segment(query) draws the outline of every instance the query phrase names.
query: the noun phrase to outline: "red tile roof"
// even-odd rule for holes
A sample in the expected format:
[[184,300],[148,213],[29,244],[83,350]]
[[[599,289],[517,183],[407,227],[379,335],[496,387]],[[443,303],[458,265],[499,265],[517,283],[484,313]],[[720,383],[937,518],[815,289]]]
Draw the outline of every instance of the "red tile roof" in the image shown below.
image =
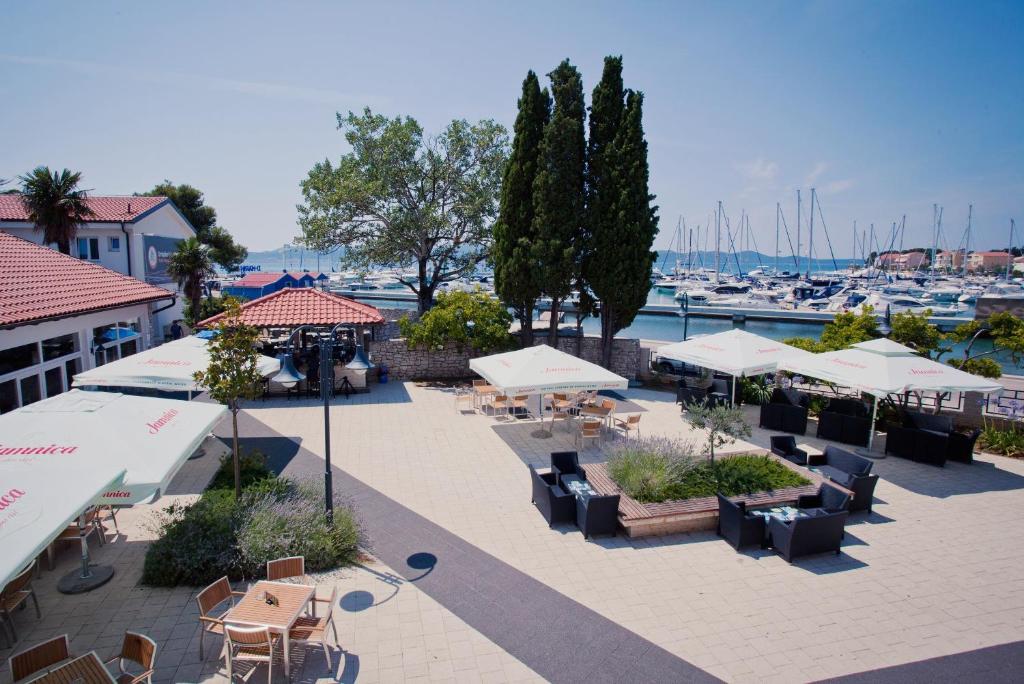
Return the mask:
[[170,298],[171,292],[103,267],[80,260],[4,232],[0,232],[0,326],[9,327],[46,319],[61,318],[93,311]]
[[300,272],[287,272],[297,280],[305,276],[309,276],[314,279],[318,279],[322,276],[326,277],[321,272],[315,271],[304,271]]
[[[242,304],[242,319],[244,323],[260,327],[293,327],[301,325],[335,325],[341,323],[364,325],[383,323],[384,318],[377,308],[342,296],[312,288],[287,288]],[[199,322],[198,326],[208,326],[224,318],[224,313]]]
[[228,287],[262,287],[276,282],[287,275],[291,275],[283,272],[275,272],[270,271],[266,272],[255,272],[247,274],[242,278],[229,284]]
[[[141,215],[170,200],[166,197],[120,196],[92,196],[87,198],[86,203],[93,212],[93,216],[86,218],[84,222],[132,222]],[[17,194],[0,195],[0,220],[9,221],[29,221],[29,212],[21,195]]]

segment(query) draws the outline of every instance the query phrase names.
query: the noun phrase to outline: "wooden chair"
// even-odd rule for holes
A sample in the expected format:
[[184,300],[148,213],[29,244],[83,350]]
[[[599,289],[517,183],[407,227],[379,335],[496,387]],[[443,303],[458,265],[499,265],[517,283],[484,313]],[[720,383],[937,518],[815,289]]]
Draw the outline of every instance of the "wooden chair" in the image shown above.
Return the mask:
[[36,673],[64,660],[70,657],[67,634],[65,634],[48,640],[15,654],[10,657],[8,662],[13,681],[17,682],[25,679]]
[[519,410],[523,410],[529,415],[528,399],[529,399],[528,395],[516,395],[510,401],[508,409],[513,418]]
[[552,429],[555,420],[562,420],[570,425],[574,416],[573,411],[576,408],[575,397],[571,398],[566,394],[554,393],[550,402],[550,406],[552,413]]
[[308,616],[300,616],[288,634],[292,643],[301,643],[307,645],[320,645],[323,649],[328,671],[332,669],[331,657],[326,636],[328,627],[332,630],[334,646],[340,648],[336,627],[333,618],[333,609],[337,596],[337,588],[335,585],[328,600],[314,597],[313,603],[326,603],[326,608],[322,617]]
[[585,448],[586,440],[592,440],[596,443],[600,443],[602,423],[600,420],[588,419],[583,420],[575,437],[575,442],[578,448]]
[[504,394],[499,394],[494,396],[490,403],[492,410],[492,415],[497,416],[497,411],[502,408],[505,412],[507,418],[512,399]]
[[615,420],[615,428],[620,431],[626,438],[635,431],[636,437],[640,436],[640,425],[641,414],[629,415],[625,420],[617,418]]
[[[155,667],[155,658],[157,646],[153,640],[143,634],[126,631],[119,654],[104,662],[108,667],[116,662],[118,666],[118,672],[114,680],[119,684],[138,684],[143,681],[152,684],[152,677]],[[134,663],[142,668],[142,672],[135,674],[130,673],[126,667],[126,663]]]
[[470,410],[475,411],[476,407],[476,395],[470,391],[465,391],[462,389],[456,389],[454,396],[454,406],[457,411],[461,411],[465,404],[469,404]]
[[298,578],[304,581],[306,580],[306,574],[304,568],[304,556],[294,556],[268,561],[266,567],[267,580],[271,581],[275,581],[292,578]]
[[243,627],[235,625],[225,624],[224,629],[226,644],[226,651],[225,656],[228,680],[233,682],[233,661],[262,662],[267,663],[268,671],[268,684],[272,684],[272,668],[274,657],[275,645],[281,638],[272,634],[268,627]]
[[37,569],[37,560],[33,562],[14,578],[8,584],[0,593],[0,622],[7,626],[10,633],[12,647],[18,639],[12,612],[23,605],[31,597],[37,617],[41,618],[37,597],[32,584],[33,576]]
[[[200,633],[199,646],[200,661],[204,659],[204,639],[205,633],[224,634],[224,626],[223,617],[234,605],[235,597],[245,596],[245,592],[236,592],[231,589],[227,576],[224,576],[201,591],[196,598],[199,608]],[[230,602],[226,609],[214,615],[215,609],[226,601]]]
[[80,521],[71,524],[54,539],[47,547],[48,568],[53,571],[55,563],[55,544],[60,543],[75,543],[80,541],[81,531],[85,530],[87,538],[89,534],[96,534],[98,541],[101,546],[105,543],[105,532],[100,515],[100,509],[92,508],[84,514],[84,525],[79,525]]

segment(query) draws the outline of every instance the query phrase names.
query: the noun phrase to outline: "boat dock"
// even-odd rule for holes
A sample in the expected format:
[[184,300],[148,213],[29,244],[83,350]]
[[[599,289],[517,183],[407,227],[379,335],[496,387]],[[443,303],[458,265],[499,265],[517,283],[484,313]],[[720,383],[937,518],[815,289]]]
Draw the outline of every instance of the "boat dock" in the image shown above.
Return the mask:
[[[727,306],[709,306],[689,305],[688,316],[699,318],[730,319],[737,323],[742,323],[748,320],[767,321],[786,323],[817,323],[822,325],[834,319],[834,312],[805,310],[750,308]],[[416,298],[413,294],[397,291],[375,290],[332,290],[341,295],[367,301],[390,301],[415,302]],[[683,315],[680,305],[647,305],[640,310],[640,314],[647,315],[678,317]],[[931,316],[927,321],[943,331],[950,331],[959,325],[972,319],[967,317]],[[571,302],[564,302],[560,310],[567,314],[575,313],[575,305]],[[550,309],[550,301],[540,301],[537,307],[541,312]],[[879,318],[885,313],[881,311]]]

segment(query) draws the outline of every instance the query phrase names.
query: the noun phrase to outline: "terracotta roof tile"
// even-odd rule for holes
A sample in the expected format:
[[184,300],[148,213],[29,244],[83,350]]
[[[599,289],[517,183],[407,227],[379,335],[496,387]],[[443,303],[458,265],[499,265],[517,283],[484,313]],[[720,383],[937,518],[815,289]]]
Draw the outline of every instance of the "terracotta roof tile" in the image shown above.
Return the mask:
[[[92,196],[87,198],[86,202],[94,215],[87,218],[83,222],[133,222],[141,215],[169,201],[167,197],[119,196]],[[0,195],[0,220],[9,221],[29,221],[29,212],[21,195],[17,194]]]
[[46,319],[66,317],[92,311],[170,298],[172,294],[167,290],[94,264],[74,258],[7,233],[0,232],[0,326],[7,327]]
[[[242,319],[244,323],[260,327],[292,327],[302,325],[334,325],[342,323],[365,325],[383,323],[384,319],[377,308],[342,296],[307,287],[303,288],[286,288],[257,299],[242,304]],[[198,326],[208,326],[224,318],[224,313],[199,322]]]
[[286,276],[294,278],[295,277],[283,272],[254,272],[246,275],[242,278],[227,285],[229,287],[260,287],[274,283]]

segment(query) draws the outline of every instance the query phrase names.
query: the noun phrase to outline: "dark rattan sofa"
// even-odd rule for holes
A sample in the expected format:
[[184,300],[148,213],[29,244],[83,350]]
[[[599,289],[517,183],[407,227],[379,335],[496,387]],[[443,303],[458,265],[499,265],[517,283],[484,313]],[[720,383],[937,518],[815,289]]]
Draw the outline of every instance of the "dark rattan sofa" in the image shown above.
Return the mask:
[[977,429],[967,434],[953,431],[952,419],[948,416],[911,411],[906,411],[903,415],[902,425],[888,427],[885,451],[899,457],[943,467],[948,459],[972,464],[974,445],[981,431]]
[[859,446],[867,446],[869,439],[871,424],[870,412],[866,403],[856,399],[832,398],[825,409],[819,413],[816,437]]
[[806,434],[809,398],[804,394],[791,390],[775,388],[769,402],[761,406],[759,424],[762,428],[782,431],[802,435]]
[[833,513],[822,512],[806,517],[798,518],[790,522],[784,522],[776,518],[770,519],[768,528],[771,544],[782,557],[790,563],[796,558],[831,551],[839,555],[845,526],[848,514],[845,510]]
[[828,445],[821,456],[812,455],[808,459],[809,465],[818,469],[831,480],[853,492],[853,498],[849,506],[849,511],[871,511],[874,490],[879,476],[870,473],[874,462],[837,446]]

